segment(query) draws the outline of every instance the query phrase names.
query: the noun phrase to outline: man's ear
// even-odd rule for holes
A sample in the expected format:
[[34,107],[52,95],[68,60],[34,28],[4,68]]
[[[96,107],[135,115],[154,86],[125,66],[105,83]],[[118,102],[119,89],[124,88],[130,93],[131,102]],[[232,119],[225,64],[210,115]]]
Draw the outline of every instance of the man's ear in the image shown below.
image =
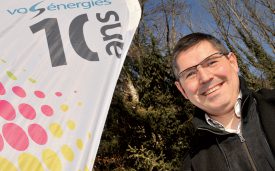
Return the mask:
[[188,99],[188,98],[184,90],[179,81],[175,81],[175,84],[177,88],[186,99]]
[[236,55],[232,52],[230,52],[229,55],[229,60],[231,65],[238,74],[239,70],[239,69]]

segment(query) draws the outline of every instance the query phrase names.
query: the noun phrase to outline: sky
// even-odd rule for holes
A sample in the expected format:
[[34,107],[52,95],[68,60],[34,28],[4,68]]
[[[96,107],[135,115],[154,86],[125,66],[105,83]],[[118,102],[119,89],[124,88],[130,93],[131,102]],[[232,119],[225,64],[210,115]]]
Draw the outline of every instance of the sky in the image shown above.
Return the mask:
[[[191,19],[194,24],[194,26],[193,28],[195,32],[209,32],[209,30],[213,30],[213,27],[215,27],[215,23],[212,17],[209,13],[203,6],[203,0],[186,0],[186,2],[190,7],[191,14]],[[185,29],[184,32],[186,31]]]

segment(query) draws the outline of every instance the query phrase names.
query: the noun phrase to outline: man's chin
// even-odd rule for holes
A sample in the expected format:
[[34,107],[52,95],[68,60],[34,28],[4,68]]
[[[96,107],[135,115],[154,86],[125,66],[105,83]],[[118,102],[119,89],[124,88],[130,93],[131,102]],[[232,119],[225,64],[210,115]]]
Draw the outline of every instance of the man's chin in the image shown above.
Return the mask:
[[213,105],[213,104],[206,107],[203,107],[205,108],[201,110],[203,110],[207,112],[207,113],[211,115],[211,114],[214,115],[219,115],[226,114],[228,110],[226,109],[228,109],[228,105],[224,104],[217,104]]

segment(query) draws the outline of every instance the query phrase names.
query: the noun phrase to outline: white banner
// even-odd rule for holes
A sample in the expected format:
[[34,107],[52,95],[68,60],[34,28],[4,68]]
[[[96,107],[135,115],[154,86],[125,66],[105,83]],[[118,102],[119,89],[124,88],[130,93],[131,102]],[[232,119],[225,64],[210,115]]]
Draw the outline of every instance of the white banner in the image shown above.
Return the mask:
[[21,1],[15,0],[0,0],[0,70],[0,171],[7,171],[19,170],[24,171],[81,171],[92,170],[93,165],[114,89],[129,47],[140,18],[140,8],[138,0],[84,0],[76,1],[68,0],[60,1],[46,0],[42,1],[28,0]]

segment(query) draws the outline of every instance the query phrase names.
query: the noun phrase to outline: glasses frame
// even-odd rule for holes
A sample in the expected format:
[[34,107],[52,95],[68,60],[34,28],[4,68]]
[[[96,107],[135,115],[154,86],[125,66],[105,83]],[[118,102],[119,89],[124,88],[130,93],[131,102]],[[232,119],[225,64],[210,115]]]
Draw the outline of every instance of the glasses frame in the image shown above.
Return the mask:
[[[189,67],[184,70],[180,72],[179,73],[177,76],[178,77],[178,81],[180,80],[183,75],[184,72],[191,69],[192,68],[196,68],[194,69],[198,70],[198,66],[202,65],[207,61],[210,59],[217,59],[223,57],[223,56],[228,57],[228,55],[231,53],[216,52],[212,54],[206,57],[206,58],[196,65]],[[218,54],[221,56],[212,57],[215,55],[216,55]]]

